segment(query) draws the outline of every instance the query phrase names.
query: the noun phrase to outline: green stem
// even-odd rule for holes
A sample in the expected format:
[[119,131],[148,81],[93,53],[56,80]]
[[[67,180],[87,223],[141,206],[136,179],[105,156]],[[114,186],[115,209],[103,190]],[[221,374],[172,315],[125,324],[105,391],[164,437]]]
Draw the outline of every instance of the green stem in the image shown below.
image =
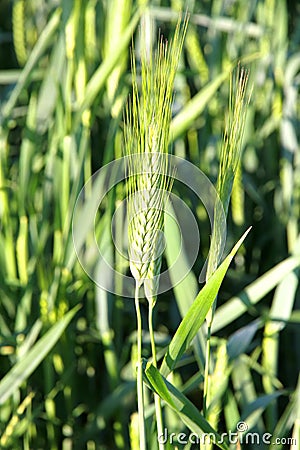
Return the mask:
[[137,351],[138,355],[137,360],[137,390],[138,410],[139,436],[140,450],[146,450],[146,441],[145,422],[144,409],[143,386],[142,359],[142,322],[140,309],[139,298],[139,284],[140,283],[136,282],[135,295],[135,304],[137,320]]
[[[203,406],[203,414],[206,419],[208,419],[208,413],[210,394],[210,373],[211,351],[211,329],[214,315],[216,306],[216,298],[207,316],[207,328],[206,351],[205,366],[204,379],[204,383]],[[207,450],[211,450],[212,446],[211,443],[208,443],[203,447]]]
[[211,352],[211,322],[213,321],[209,321],[208,326],[207,332],[206,349],[205,367],[204,376],[204,383],[203,404],[203,414],[206,419],[207,415],[208,406],[209,392],[209,371]]
[[[207,327],[206,350],[205,365],[204,376],[203,409],[203,414],[205,418],[208,418],[208,405],[210,394],[210,374],[211,352],[211,332],[212,324],[216,307],[216,303],[217,299],[215,299],[206,317]],[[213,258],[214,253],[210,252],[208,264],[208,269],[206,277],[206,281],[208,280],[217,267],[217,262]],[[213,233],[213,238],[212,243],[217,241],[216,234],[216,228],[214,226]]]
[[[152,298],[152,300],[149,304],[149,315],[148,317],[151,346],[153,365],[157,368],[157,361],[155,341],[154,335],[153,324],[153,311],[155,302]],[[157,428],[157,437],[162,436],[164,432],[163,427],[163,420],[162,413],[161,400],[160,396],[154,393],[154,398],[156,418]],[[159,440],[159,450],[164,450],[164,444],[160,442],[162,440]]]

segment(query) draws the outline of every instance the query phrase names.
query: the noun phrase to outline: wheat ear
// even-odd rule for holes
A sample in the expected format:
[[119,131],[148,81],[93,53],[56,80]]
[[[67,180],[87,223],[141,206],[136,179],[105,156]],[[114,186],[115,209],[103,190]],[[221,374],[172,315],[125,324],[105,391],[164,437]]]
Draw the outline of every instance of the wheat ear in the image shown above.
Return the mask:
[[173,39],[170,44],[161,37],[155,55],[144,46],[141,51],[141,93],[139,93],[135,60],[133,52],[131,59],[132,64],[133,94],[125,112],[125,126],[124,130],[125,144],[125,152],[128,157],[128,175],[127,184],[128,206],[128,233],[130,269],[133,276],[139,286],[145,285],[145,294],[149,301],[156,296],[161,263],[163,220],[163,207],[172,184],[168,162],[168,151],[171,114],[173,99],[173,85],[187,24],[186,18],[182,27],[178,21]]

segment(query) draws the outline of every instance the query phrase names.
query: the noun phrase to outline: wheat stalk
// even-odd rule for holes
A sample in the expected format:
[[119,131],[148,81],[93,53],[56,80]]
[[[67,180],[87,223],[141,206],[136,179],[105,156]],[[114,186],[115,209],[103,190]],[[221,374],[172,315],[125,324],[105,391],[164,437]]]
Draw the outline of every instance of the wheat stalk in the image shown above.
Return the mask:
[[[219,170],[216,188],[220,201],[216,203],[214,213],[214,222],[208,264],[206,279],[210,277],[217,268],[220,248],[220,238],[222,230],[219,228],[222,221],[220,218],[221,213],[227,215],[232,188],[235,176],[237,172],[240,159],[247,109],[250,100],[250,96],[245,100],[249,73],[242,67],[238,66],[235,77],[235,85],[233,82],[233,76],[231,73],[230,82],[230,90],[228,114],[225,129],[224,137],[221,148]],[[213,411],[209,417],[208,408],[208,402],[210,395],[210,382],[211,376],[209,372],[211,351],[211,328],[216,305],[216,300],[206,317],[207,325],[206,355],[204,379],[204,387],[203,410],[205,416],[210,419],[217,420],[218,415]],[[211,445],[209,444],[205,447],[210,450]]]
[[[127,173],[127,179],[128,251],[131,272],[136,281],[135,300],[137,319],[138,358],[137,371],[137,382],[140,450],[145,449],[146,443],[143,404],[142,369],[142,327],[139,300],[139,288],[144,284],[145,295],[149,303],[149,327],[153,360],[156,366],[156,353],[153,328],[153,311],[158,291],[163,245],[164,206],[172,185],[172,174],[169,167],[168,158],[168,151],[173,95],[173,84],[187,26],[187,16],[181,27],[181,16],[177,23],[173,39],[169,44],[160,37],[158,46],[154,56],[151,48],[146,48],[146,37],[142,33],[141,60],[141,90],[139,90],[134,52],[131,53],[132,79],[133,89],[131,98],[125,111],[124,130],[125,152],[128,158]],[[157,430],[160,435],[163,431],[160,398],[155,394],[155,404],[157,424]],[[164,445],[160,444],[160,450]]]

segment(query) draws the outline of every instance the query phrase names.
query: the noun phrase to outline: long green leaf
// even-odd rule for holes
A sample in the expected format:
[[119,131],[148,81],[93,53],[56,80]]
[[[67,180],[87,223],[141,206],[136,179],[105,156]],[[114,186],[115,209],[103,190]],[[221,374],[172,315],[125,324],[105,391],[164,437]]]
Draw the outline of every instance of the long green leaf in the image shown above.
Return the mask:
[[[189,270],[190,266],[184,246],[181,245],[181,239],[179,230],[174,220],[171,219],[169,214],[165,214],[164,226],[164,230],[166,242],[166,257],[168,265],[170,278],[172,282],[174,292],[178,308],[182,318],[186,315],[194,300],[199,289],[197,279],[193,271]],[[193,342],[194,352],[200,368],[205,366],[205,338],[203,329],[200,328]],[[171,204],[168,207],[172,213],[175,217],[175,212]],[[179,277],[181,278],[186,272],[187,274],[180,283],[177,283]],[[178,264],[174,264],[176,260]]]
[[74,127],[76,128],[84,110],[90,106],[106,82],[112,71],[118,62],[124,51],[128,46],[133,33],[137,25],[141,15],[142,9],[140,8],[133,17],[131,21],[125,30],[123,34],[122,39],[119,40],[119,44],[114,51],[110,55],[106,57],[100,66],[93,75],[86,87],[86,92],[82,103],[78,106],[78,110],[75,117],[74,122]]
[[12,111],[15,105],[22,90],[32,75],[32,72],[39,59],[44,53],[47,48],[50,44],[54,34],[59,24],[61,13],[61,9],[57,8],[55,12],[44,29],[31,53],[25,66],[21,73],[17,83],[12,92],[7,102],[4,106],[2,112],[4,118],[8,117]]
[[[290,395],[289,401],[278,422],[273,432],[273,443],[278,437],[282,443],[275,446],[271,444],[268,448],[277,450],[282,449],[284,445],[280,438],[288,435],[293,426],[295,431],[299,429],[300,415],[300,377],[298,377],[297,385],[295,391]],[[293,433],[293,439],[294,437],[297,443],[297,437]]]
[[32,348],[26,355],[25,357],[15,364],[13,368],[4,376],[0,383],[0,405],[4,403],[13,393],[34,371],[46,356],[56,343],[77,311],[79,310],[80,306],[77,306],[71,310],[44,335]]
[[161,374],[166,377],[174,368],[177,362],[189,346],[203,322],[216,297],[224,277],[231,262],[237,251],[251,229],[249,228],[244,234],[234,247],[230,253],[216,271],[211,277],[199,293],[191,307],[179,326],[169,346],[161,367]]
[[239,329],[230,336],[227,343],[227,350],[229,358],[233,360],[246,351],[260,325],[260,320],[255,320],[255,321]]
[[[243,355],[234,360],[231,376],[232,380],[232,384],[234,389],[234,394],[239,406],[239,410],[243,411],[258,398],[257,388],[254,383],[253,376],[250,366],[249,361],[243,357]],[[254,411],[251,415],[246,416],[247,420],[247,425],[250,429],[254,427],[261,433],[265,431],[264,419],[263,418],[260,411]]]
[[246,405],[241,414],[241,419],[249,425],[255,426],[256,420],[261,417],[262,413],[271,402],[279,396],[283,395],[284,392],[280,391],[276,391],[271,394],[261,396],[257,398],[252,402]]
[[237,296],[233,298],[217,309],[212,327],[212,332],[214,333],[221,329],[246,312],[249,306],[256,304],[258,302],[290,273],[300,265],[300,257],[292,256],[281,262],[267,272],[248,286]]
[[151,389],[159,395],[179,416],[183,423],[198,437],[200,441],[205,439],[205,435],[208,435],[210,439],[214,439],[216,445],[223,450],[229,450],[228,446],[221,437],[207,421],[198,410],[191,401],[174,386],[164,378],[156,368],[150,363],[148,363],[145,369],[144,373],[146,381],[150,384]]
[[[174,118],[171,124],[170,133],[171,140],[174,140],[190,128],[190,127],[203,111],[211,99],[222,84],[227,78],[236,64],[231,64],[220,74],[202,88],[200,92],[195,95]],[[263,56],[259,53],[254,53],[241,58],[241,63],[247,64]]]
[[222,73],[218,76],[212,81],[207,84],[201,91],[192,98],[182,110],[182,111],[175,116],[171,124],[170,137],[174,140],[186,131],[193,123],[196,119],[201,114],[208,103],[217,90],[226,79],[228,76],[232,67]]

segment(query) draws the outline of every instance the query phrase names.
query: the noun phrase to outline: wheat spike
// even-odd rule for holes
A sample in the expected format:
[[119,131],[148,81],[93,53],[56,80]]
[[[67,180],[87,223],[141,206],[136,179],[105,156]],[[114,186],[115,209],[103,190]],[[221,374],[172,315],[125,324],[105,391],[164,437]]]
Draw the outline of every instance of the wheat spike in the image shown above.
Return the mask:
[[[155,55],[144,46],[141,50],[141,93],[139,91],[134,52],[131,57],[133,93],[125,111],[124,125],[125,153],[128,157],[127,177],[128,215],[128,249],[131,272],[139,286],[145,284],[145,294],[148,300],[153,301],[157,293],[163,246],[162,232],[163,228],[164,205],[171,187],[172,179],[168,162],[168,151],[172,104],[173,100],[173,86],[179,58],[187,25],[187,17],[181,27],[179,19],[177,24],[173,40],[169,43],[161,37]],[[142,38],[142,44],[146,40]]]
[[232,75],[230,81],[230,88],[229,109],[223,143],[221,149],[219,173],[217,183],[217,191],[223,204],[226,215],[228,208],[233,182],[239,164],[246,117],[247,109],[250,99],[250,94],[246,100],[245,98],[249,74],[245,68],[238,66],[235,86],[233,87]]
[[220,202],[216,202],[214,214],[214,224],[211,242],[210,254],[208,263],[207,278],[209,278],[216,269],[218,264],[221,236],[222,231],[219,227],[223,213],[227,216],[228,208],[234,180],[237,172],[240,159],[247,109],[250,99],[251,93],[246,97],[249,73],[245,68],[238,66],[235,77],[235,85],[233,82],[233,76],[231,73],[230,84],[230,88],[229,107],[224,136],[221,147],[219,171],[216,187]]

